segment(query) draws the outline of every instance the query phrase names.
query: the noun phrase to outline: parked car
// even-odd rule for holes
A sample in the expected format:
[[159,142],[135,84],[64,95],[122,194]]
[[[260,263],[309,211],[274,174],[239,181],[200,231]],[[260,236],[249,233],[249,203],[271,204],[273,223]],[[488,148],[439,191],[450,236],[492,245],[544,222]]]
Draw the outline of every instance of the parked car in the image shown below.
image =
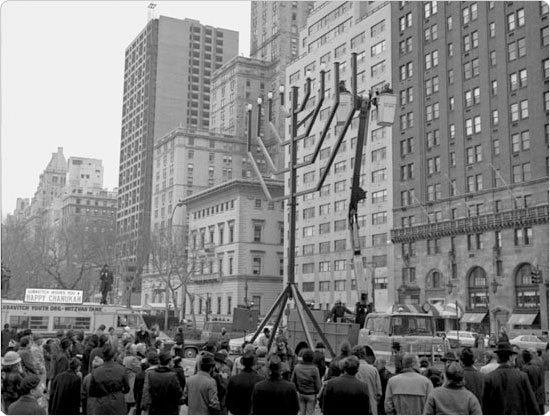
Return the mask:
[[458,343],[458,347],[459,346],[475,347],[475,345],[478,334],[474,332],[466,331],[448,331],[446,334],[447,338],[452,346]]
[[[242,352],[242,345],[245,341],[251,341],[255,331],[249,332],[246,336],[237,338],[231,338],[229,345],[231,354],[235,354],[240,355]],[[254,342],[254,346],[258,346],[258,342],[261,335],[260,333]],[[266,326],[271,332],[274,325],[266,325]],[[263,333],[263,328],[262,331]]]
[[541,350],[543,351],[546,347],[546,342],[541,338],[535,335],[519,335],[512,339],[510,339],[510,343],[512,346],[516,346],[520,348],[520,349],[524,349],[533,347],[537,350]]

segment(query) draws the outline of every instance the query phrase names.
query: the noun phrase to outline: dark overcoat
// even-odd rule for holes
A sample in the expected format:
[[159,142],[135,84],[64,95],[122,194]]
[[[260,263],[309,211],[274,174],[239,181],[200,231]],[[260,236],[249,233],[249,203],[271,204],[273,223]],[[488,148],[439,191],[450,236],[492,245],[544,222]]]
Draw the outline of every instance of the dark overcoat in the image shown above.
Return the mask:
[[81,395],[81,379],[74,371],[70,370],[58,375],[52,382],[50,390],[50,395],[48,403],[48,414],[53,415],[74,415],[80,413]]
[[245,369],[237,375],[231,377],[228,383],[226,397],[226,406],[228,411],[235,415],[243,415],[250,414],[251,410],[252,395],[255,384],[266,379],[251,370]]
[[369,401],[368,389],[367,384],[360,381],[354,376],[345,373],[340,376],[329,380],[325,386],[322,396],[322,404],[323,414],[343,414],[347,415],[356,414],[372,414],[370,407]]
[[298,397],[298,393],[295,385],[288,381],[279,378],[277,379],[270,379],[258,382],[254,387],[252,398],[252,414],[259,414],[270,415],[274,414],[285,415],[297,415],[299,408]]
[[513,414],[538,415],[539,413],[536,399],[526,374],[515,368],[507,364],[501,364],[500,366],[485,376],[482,408],[483,414],[498,415],[509,415]]
[[111,360],[93,370],[90,385],[89,397],[97,397],[96,408],[96,414],[101,415],[113,414],[118,415],[127,414],[127,411],[124,396],[130,389],[128,380],[125,368],[121,365]]
[[522,367],[521,371],[527,374],[529,380],[539,406],[545,404],[545,391],[544,372],[543,368],[536,364],[531,362],[526,364]]

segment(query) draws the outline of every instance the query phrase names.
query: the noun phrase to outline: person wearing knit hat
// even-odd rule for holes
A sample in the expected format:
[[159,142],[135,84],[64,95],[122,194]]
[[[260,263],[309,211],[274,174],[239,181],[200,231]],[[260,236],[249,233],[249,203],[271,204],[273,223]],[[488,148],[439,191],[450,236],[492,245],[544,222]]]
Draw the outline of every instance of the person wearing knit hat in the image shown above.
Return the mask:
[[428,396],[424,409],[424,414],[429,415],[438,415],[445,414],[449,415],[456,414],[482,415],[481,407],[479,402],[475,395],[464,387],[464,371],[458,362],[451,361],[446,368],[445,374],[447,379],[445,385],[434,389]]
[[19,389],[21,395],[18,400],[11,404],[7,409],[7,415],[45,415],[46,413],[39,404],[37,399],[41,397],[43,393],[43,386],[40,382],[40,379],[37,375],[31,374],[22,379]]

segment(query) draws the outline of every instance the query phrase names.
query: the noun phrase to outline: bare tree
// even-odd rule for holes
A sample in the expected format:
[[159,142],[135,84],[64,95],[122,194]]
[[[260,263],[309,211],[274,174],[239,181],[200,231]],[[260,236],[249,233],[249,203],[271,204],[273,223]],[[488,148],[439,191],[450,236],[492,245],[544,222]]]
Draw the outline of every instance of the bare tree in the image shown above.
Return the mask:
[[[189,266],[187,259],[187,250],[186,239],[183,233],[173,232],[170,230],[161,230],[160,232],[153,234],[151,240],[150,263],[156,276],[162,281],[169,292],[168,294],[171,299],[174,306],[175,315],[179,316],[179,307],[177,295],[179,289],[183,288],[184,296],[188,296],[191,306],[194,300],[194,295],[188,291],[187,286],[193,271]],[[196,320],[193,308],[191,308],[194,328],[196,326]]]
[[11,219],[6,221],[2,224],[2,259],[12,270],[12,274],[16,277],[14,281],[13,292],[21,295],[25,287],[56,287],[64,289],[78,289],[84,291],[84,299],[88,299],[97,289],[97,272],[101,266],[114,262],[114,250],[115,236],[114,219],[78,217],[54,227],[40,225],[34,228],[32,234],[25,222]]

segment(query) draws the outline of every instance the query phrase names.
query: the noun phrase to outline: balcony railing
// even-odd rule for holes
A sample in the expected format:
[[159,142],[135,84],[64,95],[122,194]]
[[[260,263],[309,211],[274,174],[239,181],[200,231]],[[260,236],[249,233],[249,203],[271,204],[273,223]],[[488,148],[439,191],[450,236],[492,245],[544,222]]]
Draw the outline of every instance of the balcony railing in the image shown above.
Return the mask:
[[471,234],[494,230],[498,230],[508,228],[517,228],[540,224],[547,224],[549,219],[549,205],[540,205],[538,206],[512,210],[452,220],[391,230],[391,239],[393,243],[399,243],[412,242],[420,240],[465,234]]
[[210,274],[205,274],[193,275],[191,280],[195,282],[211,282],[220,281],[221,277],[220,273],[208,273]]

